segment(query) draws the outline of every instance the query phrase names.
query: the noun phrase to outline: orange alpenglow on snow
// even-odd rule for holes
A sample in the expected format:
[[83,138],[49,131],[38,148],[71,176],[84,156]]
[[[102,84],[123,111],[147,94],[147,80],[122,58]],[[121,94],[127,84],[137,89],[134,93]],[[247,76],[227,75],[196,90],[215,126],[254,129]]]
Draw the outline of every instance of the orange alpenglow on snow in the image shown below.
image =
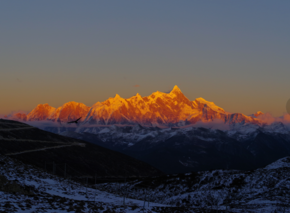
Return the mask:
[[65,103],[63,106],[59,107],[55,110],[52,113],[47,119],[48,120],[60,122],[67,122],[73,120],[75,120],[81,117],[82,117],[81,121],[83,121],[90,109],[91,108],[82,103],[72,102],[67,102],[69,103]]
[[157,91],[146,97],[143,97],[138,93],[133,97],[125,99],[116,94],[115,98],[110,98],[103,102],[97,102],[91,108],[81,103],[71,102],[66,103],[62,106],[56,109],[47,104],[39,105],[27,115],[27,120],[32,121],[48,120],[52,121],[63,122],[74,120],[82,117],[81,121],[86,124],[98,124],[102,125],[121,124],[134,124],[138,123],[142,125],[167,125],[176,124],[181,126],[184,125],[193,124],[199,121],[207,122],[219,119],[226,123],[244,122],[247,123],[260,123],[258,119],[238,113],[232,114],[217,106],[212,102],[207,101],[202,98],[198,98],[193,101],[188,100],[176,85],[169,94]]
[[21,113],[19,112],[12,115],[12,117],[13,119],[18,120],[26,121],[27,119],[27,115],[25,113]]
[[91,108],[81,103],[73,102],[67,102],[69,103],[65,103],[63,106],[56,108],[52,107],[47,104],[40,104],[27,115],[27,120],[30,121],[40,121],[47,120],[61,122],[65,122],[78,119],[80,117],[85,117]]
[[260,111],[257,112],[253,115],[256,117],[257,117],[264,114],[265,113],[263,113]]
[[35,107],[27,116],[27,120],[30,121],[39,121],[46,120],[51,114],[55,109],[55,108],[50,106],[46,103],[47,104],[40,104]]

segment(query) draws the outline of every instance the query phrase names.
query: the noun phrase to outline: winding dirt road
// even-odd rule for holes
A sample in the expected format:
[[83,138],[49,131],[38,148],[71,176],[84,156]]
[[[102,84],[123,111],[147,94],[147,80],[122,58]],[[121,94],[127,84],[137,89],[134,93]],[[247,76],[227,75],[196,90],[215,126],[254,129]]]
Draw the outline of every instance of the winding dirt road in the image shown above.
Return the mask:
[[0,128],[0,131],[15,131],[19,130],[34,129],[38,129],[35,127],[27,126],[29,127],[25,127],[13,128]]
[[56,146],[41,148],[39,149],[29,150],[22,151],[20,152],[4,154],[8,156],[22,154],[32,152],[41,151],[49,149],[64,148],[62,147],[78,146],[85,147],[85,145],[86,144],[82,143],[75,142],[67,145],[65,145]]

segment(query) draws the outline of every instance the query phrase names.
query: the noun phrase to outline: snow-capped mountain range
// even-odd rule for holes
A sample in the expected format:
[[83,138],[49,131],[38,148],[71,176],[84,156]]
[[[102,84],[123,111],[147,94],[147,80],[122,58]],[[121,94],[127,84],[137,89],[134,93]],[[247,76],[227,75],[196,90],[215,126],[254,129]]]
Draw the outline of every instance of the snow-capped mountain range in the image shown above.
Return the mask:
[[44,121],[67,122],[81,117],[82,124],[106,125],[119,124],[133,125],[136,124],[151,126],[182,126],[194,124],[200,121],[205,122],[213,121],[217,119],[229,124],[242,123],[260,124],[263,122],[255,117],[263,114],[260,112],[250,116],[239,113],[230,113],[210,102],[202,98],[198,98],[192,101],[185,97],[179,88],[176,85],[170,93],[164,93],[157,91],[146,97],[141,97],[139,93],[130,98],[126,99],[122,98],[117,94],[114,98],[110,98],[103,102],[97,102],[91,108],[81,103],[71,102],[66,103],[62,106],[57,108],[52,107],[47,104],[40,104],[36,106],[36,108],[26,115],[22,113],[15,114],[14,118],[26,121]]
[[[210,102],[200,98],[191,101],[186,98],[176,85],[170,93],[156,92],[147,97],[142,97],[138,94],[128,99],[123,99],[118,95],[103,102],[98,102],[91,107],[86,106],[80,103],[72,102],[67,103],[55,109],[47,104],[39,105],[26,116],[19,114],[19,118],[25,118],[27,122],[42,129],[58,134],[87,141],[131,156],[147,163],[166,173],[187,172],[214,169],[253,169],[263,166],[283,157],[290,155],[290,127],[287,122],[279,122],[279,120],[268,122],[263,119],[264,113],[258,112],[249,116],[239,113],[230,113]],[[76,120],[81,117],[80,124],[67,124],[68,121]]]

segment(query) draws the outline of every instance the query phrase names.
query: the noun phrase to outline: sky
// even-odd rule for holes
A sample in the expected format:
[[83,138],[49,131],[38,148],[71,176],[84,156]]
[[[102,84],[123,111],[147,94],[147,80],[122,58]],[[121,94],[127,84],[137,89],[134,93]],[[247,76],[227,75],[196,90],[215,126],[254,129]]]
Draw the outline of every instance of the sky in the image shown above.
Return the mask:
[[213,102],[227,111],[251,114],[257,111],[267,112],[279,117],[286,112],[286,104],[290,97],[290,12],[290,1],[246,0],[241,1],[219,0],[194,1],[190,0],[178,1],[166,0],[155,1],[151,0],[141,1],[74,1],[39,1],[35,0],[17,1],[0,1],[0,114],[8,114],[12,111],[30,111],[38,104],[47,103],[54,107],[58,107],[69,101],[81,102],[89,106],[99,101],[103,101],[118,94],[125,99],[138,93],[142,96],[147,96],[156,91],[169,92],[176,84],[188,99],[193,100],[200,97]]

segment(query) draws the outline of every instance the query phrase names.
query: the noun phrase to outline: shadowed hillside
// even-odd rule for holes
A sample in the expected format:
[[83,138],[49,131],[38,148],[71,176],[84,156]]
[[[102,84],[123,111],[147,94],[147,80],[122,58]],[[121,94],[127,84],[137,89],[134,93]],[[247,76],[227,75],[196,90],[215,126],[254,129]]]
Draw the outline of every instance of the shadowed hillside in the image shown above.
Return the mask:
[[147,176],[160,175],[162,173],[153,167],[145,163],[132,158],[118,152],[112,151],[102,147],[80,140],[58,135],[35,128],[19,122],[0,119],[0,154],[9,156],[20,160],[26,163],[45,169],[49,172],[62,176],[83,177],[92,177],[96,175],[100,177],[112,177]]

